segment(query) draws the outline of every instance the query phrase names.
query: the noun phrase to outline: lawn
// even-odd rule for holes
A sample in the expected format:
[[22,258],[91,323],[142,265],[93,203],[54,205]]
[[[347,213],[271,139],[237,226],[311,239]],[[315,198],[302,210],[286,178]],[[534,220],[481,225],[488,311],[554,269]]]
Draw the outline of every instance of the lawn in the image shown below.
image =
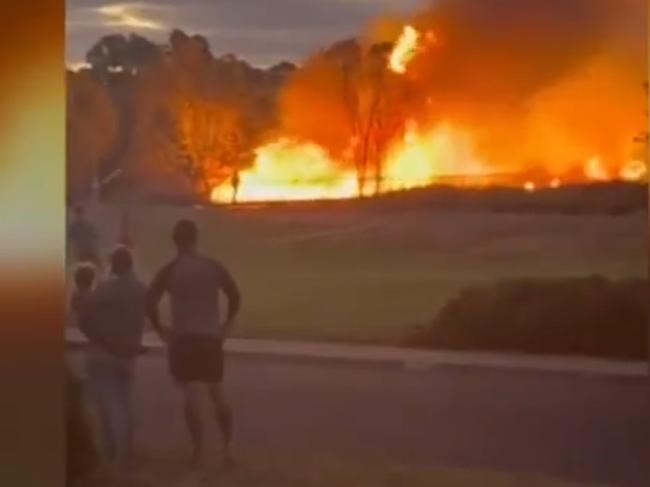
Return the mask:
[[[173,223],[182,216],[195,218],[200,225],[202,250],[219,258],[233,271],[243,291],[244,307],[236,334],[247,337],[334,340],[356,342],[397,343],[416,326],[430,322],[445,301],[465,285],[511,277],[550,277],[600,275],[614,278],[646,275],[647,269],[647,212],[616,215],[589,214],[577,215],[443,211],[421,208],[396,210],[366,207],[290,207],[247,209],[183,208],[168,206],[132,206],[129,211],[140,271],[146,279],[174,254],[169,234]],[[118,231],[120,208],[104,206],[91,212],[103,236],[105,252],[114,244]]]

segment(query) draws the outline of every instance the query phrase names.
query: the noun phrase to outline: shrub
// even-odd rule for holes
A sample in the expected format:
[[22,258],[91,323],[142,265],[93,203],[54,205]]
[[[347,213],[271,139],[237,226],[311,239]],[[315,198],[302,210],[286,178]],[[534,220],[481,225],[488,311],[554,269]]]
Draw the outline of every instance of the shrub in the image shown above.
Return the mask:
[[648,352],[647,332],[649,287],[648,280],[637,279],[615,282],[598,277],[586,278],[506,280],[490,285],[467,288],[446,303],[432,323],[409,340],[411,345],[440,349],[509,351],[550,354],[566,354],[631,359],[644,359]]

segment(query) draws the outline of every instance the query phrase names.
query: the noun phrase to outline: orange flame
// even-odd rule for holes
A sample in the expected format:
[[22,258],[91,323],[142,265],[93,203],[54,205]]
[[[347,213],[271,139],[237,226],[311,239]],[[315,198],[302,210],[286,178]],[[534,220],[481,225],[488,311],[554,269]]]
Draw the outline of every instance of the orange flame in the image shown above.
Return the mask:
[[[288,138],[281,138],[256,149],[256,157],[252,167],[240,173],[237,194],[231,184],[221,184],[213,189],[211,197],[215,203],[277,201],[295,201],[355,198],[359,195],[356,174],[350,163],[334,159],[323,147],[311,142],[303,142]],[[515,185],[531,193],[542,187],[555,189],[562,186],[563,180],[556,176],[549,180],[524,179],[514,173],[505,179],[492,173],[493,168],[477,156],[472,139],[468,134],[448,123],[443,123],[422,132],[415,121],[409,121],[403,138],[395,143],[388,151],[383,163],[381,192],[390,192],[425,187],[443,181],[457,185],[474,186],[495,183]],[[589,181],[611,181],[613,173],[597,155],[585,162],[583,176]],[[634,160],[621,167],[618,178],[625,181],[638,182],[649,174],[646,162]]]
[[353,171],[344,169],[331,158],[325,149],[313,143],[303,143],[287,138],[283,138],[255,149],[256,157],[252,167],[240,173],[240,180],[236,195],[232,185],[221,185],[214,188],[211,195],[212,200],[219,203],[237,201],[257,202],[266,201],[289,201],[350,198],[356,195],[356,179]]
[[[216,203],[275,201],[289,201],[352,198],[358,196],[358,186],[355,172],[350,165],[332,158],[324,148],[311,142],[300,142],[286,137],[257,148],[255,161],[251,168],[240,173],[237,194],[231,184],[222,184],[213,189],[211,199]],[[441,177],[450,176],[476,177],[487,174],[486,166],[476,157],[470,137],[446,122],[421,134],[415,121],[410,121],[403,138],[391,147],[383,163],[382,192],[390,192],[428,186]]]
[[398,74],[405,74],[408,65],[417,53],[418,45],[420,34],[414,27],[408,25],[405,26],[390,55],[388,63],[388,68],[392,71]]
[[448,123],[443,123],[421,134],[415,121],[409,121],[403,141],[395,145],[389,150],[384,169],[385,181],[384,190],[391,191],[411,189],[430,185],[442,177],[460,177],[483,176],[487,173],[486,167],[475,154],[471,138]]
[[536,191],[537,187],[537,186],[534,181],[526,181],[523,186],[524,190],[531,193]]
[[595,156],[587,161],[584,170],[585,175],[589,180],[598,181],[606,181],[611,179],[611,175],[609,171],[603,163],[601,157]]
[[647,177],[648,173],[648,168],[645,162],[638,160],[632,160],[622,167],[620,171],[620,178],[625,181],[632,182],[638,182],[642,180]]

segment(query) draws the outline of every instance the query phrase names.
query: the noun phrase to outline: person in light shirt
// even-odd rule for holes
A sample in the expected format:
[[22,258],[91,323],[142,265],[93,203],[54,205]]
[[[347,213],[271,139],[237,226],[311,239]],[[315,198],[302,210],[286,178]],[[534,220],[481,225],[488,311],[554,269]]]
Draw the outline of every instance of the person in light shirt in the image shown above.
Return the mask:
[[110,257],[110,277],[90,292],[89,273],[80,271],[77,281],[78,288],[73,297],[73,308],[77,313],[79,329],[87,337],[86,364],[87,388],[97,407],[102,427],[103,453],[118,475],[128,474],[133,466],[133,443],[132,388],[136,358],[143,348],[141,344],[146,318],[146,287],[134,273],[132,254],[126,247],[118,247]]

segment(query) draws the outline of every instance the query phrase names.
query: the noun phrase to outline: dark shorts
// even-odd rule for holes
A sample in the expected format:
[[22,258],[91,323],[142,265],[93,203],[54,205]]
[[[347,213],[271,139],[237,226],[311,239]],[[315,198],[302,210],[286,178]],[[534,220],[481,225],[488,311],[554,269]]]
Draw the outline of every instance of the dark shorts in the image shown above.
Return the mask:
[[204,382],[215,383],[222,382],[224,365],[222,340],[217,337],[202,335],[176,335],[171,338],[168,353],[170,372],[175,381],[182,384],[190,382]]

